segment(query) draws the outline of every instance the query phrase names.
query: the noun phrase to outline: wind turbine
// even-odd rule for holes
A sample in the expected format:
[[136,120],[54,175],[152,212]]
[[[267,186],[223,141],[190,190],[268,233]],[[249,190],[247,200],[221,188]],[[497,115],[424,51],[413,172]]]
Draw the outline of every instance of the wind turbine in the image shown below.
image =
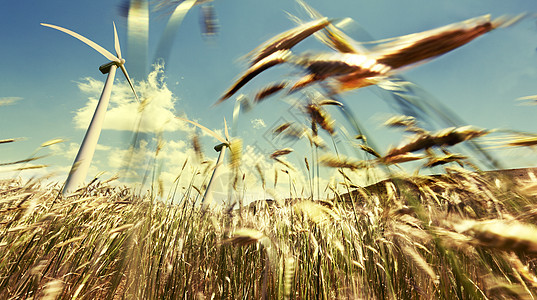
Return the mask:
[[124,66],[125,62],[121,55],[121,50],[115,24],[113,22],[114,32],[114,39],[116,56],[92,41],[70,30],[54,25],[41,23],[41,25],[61,31],[70,35],[86,44],[110,60],[110,62],[100,66],[99,69],[103,74],[109,73],[94,114],[71,169],[63,189],[63,195],[67,195],[73,192],[82,185],[85,179],[97,145],[110,97],[114,79],[118,67],[122,70],[137,100],[139,100],[129,76]]
[[226,148],[230,148],[231,141],[229,137],[226,121],[224,117],[224,132],[225,138],[219,135],[213,131],[200,124],[182,117],[175,117],[191,124],[201,129],[215,138],[222,143],[215,146],[214,150],[219,153],[216,164],[206,189],[201,202],[202,210],[206,209],[211,203],[213,198],[214,188],[214,184],[215,180],[219,177],[221,168],[220,168],[223,163],[224,155],[225,157]]

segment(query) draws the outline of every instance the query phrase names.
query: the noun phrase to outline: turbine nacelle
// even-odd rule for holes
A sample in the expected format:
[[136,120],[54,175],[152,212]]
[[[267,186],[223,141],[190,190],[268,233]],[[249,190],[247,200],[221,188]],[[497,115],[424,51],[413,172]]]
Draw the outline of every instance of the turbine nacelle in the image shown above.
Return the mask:
[[111,67],[115,65],[116,66],[119,68],[121,68],[121,64],[122,66],[125,62],[125,59],[121,59],[121,62],[112,61],[107,63],[100,66],[99,69],[103,75],[109,73]]
[[100,70],[102,74],[108,74],[110,72],[110,68],[115,65],[116,66],[118,66],[118,63],[111,61],[113,62],[109,62],[100,66],[99,69]]

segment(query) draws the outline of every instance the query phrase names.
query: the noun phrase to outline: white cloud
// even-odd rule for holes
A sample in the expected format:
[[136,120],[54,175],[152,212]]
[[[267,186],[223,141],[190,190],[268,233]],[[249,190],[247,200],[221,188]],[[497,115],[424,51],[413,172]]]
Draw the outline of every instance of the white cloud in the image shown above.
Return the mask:
[[[75,158],[78,153],[80,145],[79,143],[69,142],[71,143],[59,143],[48,146],[50,151],[55,155],[61,156],[74,161]],[[112,148],[109,146],[98,144],[97,143],[96,150],[97,151],[110,151]]]
[[59,143],[49,146],[50,151],[56,155],[58,155],[67,158],[71,160],[74,160],[78,152],[80,145],[81,144],[70,142],[72,143]]
[[267,127],[263,119],[253,119],[252,121],[251,119],[251,124],[252,124],[254,129],[264,128]]
[[[139,165],[139,164],[148,160],[155,151],[148,148],[149,142],[145,140],[141,140],[137,148],[133,148],[133,145],[127,149],[121,149],[115,148],[112,150],[108,151],[108,158],[107,163],[109,167],[116,169],[122,169],[126,167],[133,167],[138,168],[143,167]],[[131,166],[127,165],[131,163]]]
[[[175,118],[175,104],[178,100],[168,88],[164,81],[162,65],[156,65],[154,70],[149,74],[147,80],[133,83],[142,103],[138,103],[134,96],[128,83],[124,80],[115,82],[113,87],[109,105],[102,129],[148,132],[172,131],[181,130],[192,130],[188,127],[184,126],[185,123]],[[103,82],[90,78],[86,78],[78,84],[79,89],[84,93],[89,95],[89,100],[84,107],[77,111],[74,120],[76,127],[82,129],[86,129],[93,115],[104,84]],[[117,76],[118,78],[123,76],[119,70]]]

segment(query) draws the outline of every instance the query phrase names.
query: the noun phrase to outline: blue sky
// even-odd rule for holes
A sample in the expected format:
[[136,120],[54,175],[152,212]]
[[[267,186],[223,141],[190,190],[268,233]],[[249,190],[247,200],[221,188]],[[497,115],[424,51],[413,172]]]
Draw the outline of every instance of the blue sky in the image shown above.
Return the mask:
[[[106,80],[97,68],[107,60],[90,48],[67,35],[38,25],[43,22],[59,25],[80,33],[113,52],[112,21],[116,22],[121,43],[128,59],[126,19],[118,14],[120,1],[51,1],[34,1],[30,7],[26,1],[9,1],[0,12],[1,26],[0,64],[2,72],[0,83],[0,98],[17,97],[15,103],[0,107],[0,139],[25,138],[15,143],[0,145],[2,163],[26,158],[45,141],[56,138],[66,139],[65,143],[43,151],[54,155],[44,161],[59,174],[59,181],[75,157],[69,158],[84,135],[84,118],[79,116],[81,110],[92,111],[86,104],[100,94],[99,82]],[[534,121],[537,106],[520,106],[516,98],[537,94],[537,28],[534,18],[529,17],[512,27],[493,31],[460,48],[432,61],[403,72],[405,78],[419,86],[469,124],[488,129],[504,128],[537,133],[537,125]],[[294,26],[285,13],[305,16],[299,6],[292,0],[258,1],[216,0],[214,4],[220,25],[220,35],[209,40],[200,35],[200,7],[194,7],[186,16],[175,38],[170,59],[165,64],[167,91],[160,91],[163,97],[173,97],[173,106],[168,111],[197,121],[210,128],[222,129],[224,116],[231,123],[233,107],[233,98],[215,108],[211,106],[245,69],[247,64],[239,59],[267,39]],[[537,7],[532,0],[494,1],[394,1],[339,0],[331,1],[312,0],[307,2],[327,17],[339,19],[350,17],[357,23],[346,28],[348,34],[357,39],[362,37],[359,25],[377,40],[426,30],[486,14],[495,18],[507,14],[536,13]],[[242,137],[255,157],[264,157],[273,150],[266,140],[266,133],[272,124],[297,117],[289,113],[289,107],[278,95],[258,105],[249,113],[240,116],[235,135]],[[372,133],[372,137],[384,150],[402,140],[401,132],[382,128],[383,121],[394,112],[373,86],[341,95],[356,113],[358,118]],[[122,130],[104,129],[90,178],[99,170],[106,169],[113,174],[110,151],[118,153],[130,144],[130,132]],[[493,151],[506,162],[505,167],[535,166],[535,153],[528,149]],[[188,130],[170,130],[163,134],[170,144],[169,158],[184,157],[189,150]],[[282,67],[262,74],[240,91],[251,96],[260,88],[280,77],[296,73],[292,68]],[[152,12],[150,16],[149,53],[150,64],[167,19],[166,15]],[[298,52],[309,50],[331,51],[311,37],[294,48]],[[297,152],[289,157],[289,161],[301,161],[308,155],[309,147],[299,143],[293,146]],[[205,136],[202,140],[208,157],[215,160],[216,154],[211,148],[217,141]],[[118,73],[116,80],[118,98],[126,86],[122,75]],[[351,130],[337,112],[333,111],[336,121]],[[484,140],[489,144],[493,137]],[[356,152],[347,149],[349,155]]]

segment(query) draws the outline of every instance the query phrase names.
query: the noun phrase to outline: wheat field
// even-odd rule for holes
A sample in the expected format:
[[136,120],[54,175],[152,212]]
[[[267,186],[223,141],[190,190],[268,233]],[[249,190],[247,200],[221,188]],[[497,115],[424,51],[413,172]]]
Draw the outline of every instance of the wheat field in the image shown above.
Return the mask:
[[[443,176],[396,177],[367,188],[357,188],[354,193],[333,193],[334,197],[320,201],[305,199],[289,199],[276,202],[259,201],[239,208],[215,207],[201,209],[194,198],[185,196],[174,206],[154,199],[150,194],[141,196],[130,190],[97,181],[67,198],[62,197],[58,186],[44,185],[38,180],[29,181],[5,180],[1,182],[0,290],[3,298],[16,299],[124,299],[279,299],[532,299],[537,291],[535,256],[537,244],[535,180],[527,176],[525,180],[496,174],[491,176],[453,167]],[[349,191],[353,182],[345,182]]]

